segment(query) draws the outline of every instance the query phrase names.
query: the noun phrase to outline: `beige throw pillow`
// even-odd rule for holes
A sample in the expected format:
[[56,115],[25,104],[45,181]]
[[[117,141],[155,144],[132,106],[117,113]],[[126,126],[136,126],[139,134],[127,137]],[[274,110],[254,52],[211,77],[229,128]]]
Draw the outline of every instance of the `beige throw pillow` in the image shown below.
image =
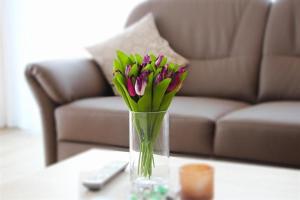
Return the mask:
[[141,19],[127,28],[120,34],[104,42],[87,48],[88,52],[92,55],[93,59],[99,64],[108,82],[112,84],[112,80],[113,76],[112,72],[113,70],[113,61],[116,56],[116,50],[121,50],[128,54],[133,54],[138,53],[144,55],[151,52],[157,55],[161,53],[168,57],[169,62],[173,62],[179,64],[187,64],[188,61],[173,50],[169,45],[168,41],[167,41],[161,37],[157,29],[154,18],[152,14],[148,14]]

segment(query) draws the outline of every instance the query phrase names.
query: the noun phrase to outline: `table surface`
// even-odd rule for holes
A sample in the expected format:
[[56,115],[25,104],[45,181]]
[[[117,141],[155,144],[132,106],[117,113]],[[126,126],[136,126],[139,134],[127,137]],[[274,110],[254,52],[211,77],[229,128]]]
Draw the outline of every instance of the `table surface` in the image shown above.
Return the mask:
[[[113,180],[100,191],[96,192],[90,192],[83,188],[80,180],[85,172],[92,170],[98,169],[102,166],[114,160],[128,160],[128,152],[124,152],[108,150],[99,150],[93,149],[61,162],[32,175],[0,185],[0,200],[29,200],[33,199],[44,200],[69,200],[82,199],[95,200],[114,199],[119,200],[124,199],[128,199],[130,185],[129,184],[129,174],[127,170],[123,173]],[[170,160],[172,187],[178,187],[178,170],[181,165],[188,163],[206,163],[215,167],[215,200],[235,200],[248,199],[255,200],[259,199],[268,200],[300,200],[300,170],[276,167],[264,166],[206,159],[191,158],[172,156]]]

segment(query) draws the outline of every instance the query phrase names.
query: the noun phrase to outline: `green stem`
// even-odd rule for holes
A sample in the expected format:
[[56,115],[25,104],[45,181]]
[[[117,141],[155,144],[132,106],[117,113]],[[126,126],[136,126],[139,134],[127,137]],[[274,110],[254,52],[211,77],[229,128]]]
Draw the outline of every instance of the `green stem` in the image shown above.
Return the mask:
[[141,146],[140,144],[141,148],[140,155],[141,159],[139,161],[138,166],[140,170],[138,171],[139,175],[150,178],[150,177],[152,174],[152,169],[154,165],[153,145],[151,142],[147,141],[142,141]]
[[151,177],[153,169],[154,166],[155,168],[154,150],[154,146],[159,135],[162,122],[163,121],[164,113],[163,113],[156,116],[150,116],[142,117],[140,118],[136,116],[134,116],[134,127],[138,136],[140,144],[139,143],[140,149],[140,150],[138,162],[138,175],[140,175],[149,178]]

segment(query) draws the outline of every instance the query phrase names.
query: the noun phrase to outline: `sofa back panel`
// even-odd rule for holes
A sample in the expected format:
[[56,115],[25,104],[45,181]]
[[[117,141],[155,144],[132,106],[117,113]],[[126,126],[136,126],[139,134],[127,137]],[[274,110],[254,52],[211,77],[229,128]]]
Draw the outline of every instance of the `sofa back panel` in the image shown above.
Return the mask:
[[260,75],[259,96],[259,100],[263,101],[274,100],[300,100],[300,0],[277,0],[273,5],[271,10],[266,32],[261,73]]
[[267,26],[265,42],[264,51],[264,55],[279,55],[300,56],[300,0],[276,0],[271,9],[270,14],[269,20]]
[[180,93],[182,95],[208,96],[216,97],[221,96],[226,98],[240,99],[253,102],[256,98],[256,91],[258,79],[258,71],[260,62],[265,25],[267,20],[269,7],[269,0],[148,0],[137,7],[131,14],[127,22],[128,26],[150,12],[155,16],[156,23],[162,37],[169,41],[170,45],[176,51],[187,58],[191,61],[190,70],[198,74],[190,74]]
[[[256,69],[250,66],[256,65],[255,60],[250,57],[231,57],[229,58],[218,59],[212,60],[191,60],[190,63],[189,74],[183,85],[182,92],[178,93],[181,95],[187,94],[190,96],[198,96],[200,90],[202,96],[211,96],[215,97],[226,98],[230,97],[231,99],[240,100],[247,100],[252,98],[249,95],[249,91],[244,88],[252,88],[253,85],[256,85],[256,78],[253,76],[249,77],[248,75],[249,73],[253,74],[256,73]],[[245,81],[246,78],[249,81]]]

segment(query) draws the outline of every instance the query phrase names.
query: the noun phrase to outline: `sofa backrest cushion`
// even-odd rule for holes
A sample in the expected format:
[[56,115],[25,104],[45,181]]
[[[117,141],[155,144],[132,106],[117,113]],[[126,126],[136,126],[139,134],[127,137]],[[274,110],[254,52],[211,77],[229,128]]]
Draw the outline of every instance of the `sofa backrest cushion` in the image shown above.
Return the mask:
[[276,100],[300,100],[300,0],[278,0],[274,2],[271,10],[266,32],[262,65],[260,79],[259,100],[263,101]]
[[190,65],[189,74],[180,93],[181,95],[198,96],[207,96],[228,98],[252,101],[256,99],[258,75],[264,31],[269,9],[269,0],[148,0],[137,7],[130,15],[126,25],[129,25],[136,21],[146,14],[152,12],[161,35],[168,41],[174,50],[190,60]]

